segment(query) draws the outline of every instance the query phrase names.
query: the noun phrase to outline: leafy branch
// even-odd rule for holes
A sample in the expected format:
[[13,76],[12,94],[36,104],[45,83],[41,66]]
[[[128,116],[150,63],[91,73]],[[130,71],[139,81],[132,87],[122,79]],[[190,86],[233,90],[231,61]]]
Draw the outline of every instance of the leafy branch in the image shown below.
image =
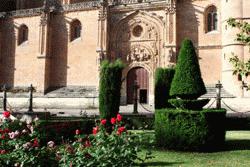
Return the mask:
[[[236,34],[236,40],[241,43],[248,46],[250,52],[250,23],[240,20],[239,21],[234,18],[230,18],[227,22],[231,27],[237,28],[241,31],[240,32]],[[248,73],[250,73],[250,59],[247,60],[247,62],[244,62],[244,60],[239,59],[238,55],[232,54],[233,55],[229,60],[229,61],[232,65],[234,69],[233,74],[240,74],[242,78],[247,77]],[[244,83],[243,81],[243,85],[244,87]],[[250,86],[248,86],[249,90],[250,88],[249,88]]]

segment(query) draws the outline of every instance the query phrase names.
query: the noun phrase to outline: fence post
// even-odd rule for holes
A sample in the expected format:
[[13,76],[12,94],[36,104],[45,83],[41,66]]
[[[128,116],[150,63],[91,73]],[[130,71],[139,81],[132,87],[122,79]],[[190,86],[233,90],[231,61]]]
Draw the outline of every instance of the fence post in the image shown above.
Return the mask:
[[221,91],[222,85],[219,80],[218,83],[215,85],[216,89],[216,109],[221,109]]
[[28,112],[33,112],[33,93],[34,87],[33,89],[32,83],[29,88],[29,107]]
[[133,101],[134,105],[133,114],[138,114],[138,86],[137,81],[135,81],[133,86],[134,96],[133,100],[135,101]]
[[3,90],[3,110],[6,111],[7,109],[7,95],[6,90],[7,92],[6,86],[4,83]]

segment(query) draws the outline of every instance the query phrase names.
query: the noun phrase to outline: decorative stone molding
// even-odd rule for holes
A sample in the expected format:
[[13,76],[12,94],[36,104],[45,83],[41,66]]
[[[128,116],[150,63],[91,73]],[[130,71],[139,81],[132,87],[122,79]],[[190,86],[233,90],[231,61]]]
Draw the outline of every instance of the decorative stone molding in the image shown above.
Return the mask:
[[109,1],[110,5],[122,5],[137,4],[146,3],[159,2],[163,2],[161,1],[166,2],[166,0],[111,0]]
[[99,21],[103,21],[107,19],[107,11],[105,10],[100,10],[99,12],[99,16],[98,17]]
[[100,1],[96,1],[98,0],[84,2],[72,4],[62,5],[58,3],[58,2],[54,0],[49,0],[51,1],[47,1],[46,7],[37,8],[20,10],[13,11],[7,12],[0,12],[0,18],[9,17],[26,17],[40,15],[47,10],[50,12],[55,11],[60,12],[64,12],[64,11],[68,12],[69,11],[86,10],[95,9],[101,7],[101,5]]
[[176,12],[176,5],[173,3],[169,4],[168,4],[165,10],[166,14],[175,14]]
[[46,26],[48,22],[48,17],[46,13],[44,11],[41,16],[40,23],[41,26]]
[[18,11],[3,12],[0,13],[0,17],[20,17],[29,16],[33,16],[40,15],[42,12],[42,8],[33,8],[33,9],[17,10]]
[[64,5],[62,7],[64,12],[65,11],[75,11],[80,10],[91,9],[95,9],[101,7],[101,2],[96,0],[92,1],[91,1],[79,3]]

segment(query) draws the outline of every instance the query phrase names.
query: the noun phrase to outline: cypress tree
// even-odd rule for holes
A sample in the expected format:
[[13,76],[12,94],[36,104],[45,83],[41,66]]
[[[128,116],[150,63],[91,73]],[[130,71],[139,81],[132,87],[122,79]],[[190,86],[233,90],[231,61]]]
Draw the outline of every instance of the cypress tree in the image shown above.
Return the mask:
[[196,54],[195,49],[191,40],[187,39],[185,39],[182,43],[178,58],[177,64],[175,70],[175,74],[172,82],[170,91],[170,95],[173,96],[183,99],[196,99],[200,96],[206,93],[206,89],[204,83],[202,79],[199,65],[198,58]]
[[155,108],[157,109],[166,108],[170,108],[174,107],[168,102],[168,99],[170,99],[169,90],[170,92],[171,83],[174,76],[174,74],[175,70],[172,68],[157,68],[155,74]]
[[110,120],[110,118],[114,117],[118,114],[119,110],[120,102],[122,79],[122,71],[124,67],[124,65],[120,60],[116,60],[114,63],[110,63],[106,60],[102,62],[100,75],[99,96],[99,107],[100,117],[105,119]]

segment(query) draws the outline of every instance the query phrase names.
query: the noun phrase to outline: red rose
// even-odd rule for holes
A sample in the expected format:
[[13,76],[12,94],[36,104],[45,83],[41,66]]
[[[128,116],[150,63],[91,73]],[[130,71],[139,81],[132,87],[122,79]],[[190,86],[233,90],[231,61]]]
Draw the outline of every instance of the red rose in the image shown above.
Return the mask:
[[78,128],[75,132],[76,135],[79,135],[80,134],[80,130]]
[[85,147],[91,147],[91,144],[89,140],[86,140],[85,143]]
[[5,154],[6,152],[6,150],[0,150],[0,154]]
[[106,123],[106,119],[102,119],[101,122],[102,125],[105,125]]
[[122,132],[126,131],[126,128],[125,127],[119,127],[117,133],[119,136]]
[[10,116],[10,112],[9,111],[5,111],[4,110],[3,115],[5,118],[9,118]]
[[1,139],[5,139],[5,134],[2,134]]
[[94,135],[98,133],[98,127],[94,127],[93,129],[93,133]]
[[122,119],[122,116],[119,114],[117,114],[117,120],[119,123]]
[[115,124],[116,122],[116,118],[111,118],[111,124]]
[[37,138],[35,138],[33,143],[33,147],[38,147],[39,145]]

